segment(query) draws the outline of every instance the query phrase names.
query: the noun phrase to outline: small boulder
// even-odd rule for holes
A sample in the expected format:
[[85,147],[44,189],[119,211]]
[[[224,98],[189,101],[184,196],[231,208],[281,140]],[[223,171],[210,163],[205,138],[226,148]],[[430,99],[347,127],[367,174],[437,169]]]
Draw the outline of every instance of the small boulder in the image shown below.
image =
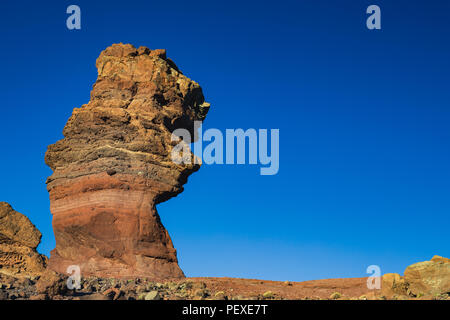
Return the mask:
[[158,291],[152,291],[146,294],[144,299],[147,300],[161,300],[161,296],[160,296]]
[[194,296],[196,297],[203,298],[201,299],[208,297],[210,294],[209,290],[205,289],[198,289],[194,291]]
[[38,294],[43,294],[50,298],[66,294],[68,290],[67,285],[67,281],[68,277],[64,275],[55,272],[51,270],[47,269],[36,283],[35,287]]

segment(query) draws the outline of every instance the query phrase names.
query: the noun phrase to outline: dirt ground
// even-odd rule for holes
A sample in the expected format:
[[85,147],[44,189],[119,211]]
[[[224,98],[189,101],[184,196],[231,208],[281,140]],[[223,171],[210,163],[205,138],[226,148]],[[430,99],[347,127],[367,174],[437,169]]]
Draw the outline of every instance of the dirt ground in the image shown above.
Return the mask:
[[273,298],[278,299],[347,299],[351,298],[362,299],[377,299],[381,297],[380,290],[371,290],[367,288],[367,278],[355,278],[335,279],[317,280],[301,282],[288,282],[232,278],[216,278],[207,277],[203,278],[187,278],[195,282],[204,282],[211,292],[218,292],[223,291],[227,297],[255,297],[263,295],[269,291],[273,293]]

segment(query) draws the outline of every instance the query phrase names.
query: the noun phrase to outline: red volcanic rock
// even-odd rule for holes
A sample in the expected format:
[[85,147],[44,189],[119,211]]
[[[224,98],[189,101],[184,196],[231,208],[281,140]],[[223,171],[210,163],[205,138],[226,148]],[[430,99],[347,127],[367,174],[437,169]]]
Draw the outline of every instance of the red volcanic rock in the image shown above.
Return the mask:
[[171,161],[171,151],[177,142],[171,142],[171,133],[178,128],[185,128],[193,132],[194,121],[204,120],[210,105],[205,102],[200,86],[182,74],[171,60],[166,57],[165,50],[153,50],[143,47],[137,49],[131,45],[115,44],[102,52],[96,62],[98,78],[92,90],[90,103],[74,110],[63,131],[65,138],[48,147],[45,160],[54,172],[47,180],[56,244],[49,261],[49,269],[65,274],[68,265],[80,265],[82,276],[89,275],[104,277],[138,277],[161,278],[185,277],[177,263],[176,251],[167,231],[162,224],[155,205],[181,193],[188,176],[199,168],[199,164],[177,164]]

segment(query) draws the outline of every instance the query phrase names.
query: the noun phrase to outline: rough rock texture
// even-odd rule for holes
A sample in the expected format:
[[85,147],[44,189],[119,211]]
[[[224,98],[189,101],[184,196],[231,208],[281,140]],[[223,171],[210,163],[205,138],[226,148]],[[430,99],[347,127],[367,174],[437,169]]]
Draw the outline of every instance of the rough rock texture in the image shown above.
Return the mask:
[[431,261],[420,262],[407,267],[404,273],[404,278],[407,283],[409,283],[409,288],[413,295],[424,294],[435,294],[450,293],[450,260],[438,256],[434,256]]
[[26,282],[10,277],[3,277],[0,273],[0,300],[137,300],[274,300],[295,299],[314,300],[329,299],[348,300],[378,300],[378,290],[369,290],[366,285],[367,278],[332,279],[300,282],[288,282],[248,279],[226,278],[187,278],[164,281],[159,282],[141,278],[131,279],[120,279],[89,277],[83,277],[80,281],[80,289],[70,290],[66,287],[67,277],[47,270],[38,281],[30,280]]
[[150,50],[144,47],[137,49],[131,45],[115,44],[102,52],[96,62],[99,77],[93,87],[90,103],[74,110],[63,131],[65,138],[49,146],[45,158],[54,173],[47,179],[47,186],[50,196],[56,247],[51,253],[49,268],[65,274],[68,265],[80,265],[82,276],[171,278],[184,276],[177,263],[176,251],[168,234],[161,222],[155,206],[182,192],[188,176],[199,168],[200,164],[176,164],[171,159],[171,151],[178,142],[171,140],[171,133],[179,127],[194,132],[194,121],[203,120],[210,106],[205,102],[200,86],[183,75],[172,61],[166,57],[165,50]]
[[434,256],[431,261],[427,261],[416,263],[407,267],[403,277],[398,274],[385,274],[382,278],[382,293],[387,297],[406,295],[406,296],[423,297],[421,296],[430,297],[438,295],[446,295],[450,293],[450,259],[438,256]]
[[403,277],[396,273],[387,273],[389,274],[384,274],[382,277],[382,284],[381,291],[383,295],[389,298],[392,298],[392,296],[397,295],[406,295],[408,291],[408,285],[405,281]]
[[33,225],[27,217],[20,213],[15,211],[8,203],[0,202],[0,273],[11,275],[18,277],[34,277],[40,275],[45,269],[47,258],[35,251],[40,242],[41,234],[37,228]]
[[67,282],[67,276],[57,273],[47,268],[42,274],[39,279],[35,284],[35,290],[38,295],[42,295],[46,298],[50,298],[59,295],[63,295],[68,291]]

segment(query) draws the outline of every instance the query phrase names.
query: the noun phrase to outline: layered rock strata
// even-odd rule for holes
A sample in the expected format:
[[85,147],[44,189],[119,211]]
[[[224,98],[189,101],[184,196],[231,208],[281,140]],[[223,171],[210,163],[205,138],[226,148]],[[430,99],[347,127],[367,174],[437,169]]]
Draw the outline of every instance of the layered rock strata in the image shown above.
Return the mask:
[[179,278],[185,276],[177,264],[177,256],[170,237],[162,224],[155,205],[181,193],[189,175],[199,169],[199,164],[193,161],[189,164],[175,164],[171,158],[171,151],[178,142],[172,140],[172,133],[175,129],[184,128],[194,133],[194,121],[202,121],[209,109],[199,85],[182,74],[173,61],[167,58],[165,50],[153,50],[143,47],[137,49],[131,45],[114,44],[103,51],[97,59],[98,78],[92,89],[90,102],[74,110],[63,131],[65,138],[49,146],[45,158],[46,163],[54,171],[47,181],[56,243],[56,247],[51,253],[49,268],[65,274],[69,265],[80,265],[82,275],[109,277]]

